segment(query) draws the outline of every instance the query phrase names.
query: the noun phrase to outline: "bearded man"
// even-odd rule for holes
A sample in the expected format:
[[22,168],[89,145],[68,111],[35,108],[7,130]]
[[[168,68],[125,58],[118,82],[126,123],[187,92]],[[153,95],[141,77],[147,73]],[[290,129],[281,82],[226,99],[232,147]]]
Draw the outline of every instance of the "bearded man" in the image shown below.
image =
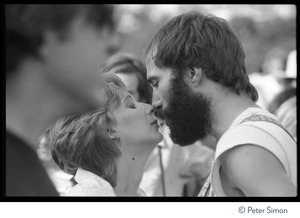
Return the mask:
[[184,146],[206,138],[209,134],[217,139],[215,157],[211,173],[198,196],[296,196],[297,185],[296,142],[282,126],[275,116],[256,105],[258,94],[255,88],[249,81],[244,61],[245,57],[242,45],[235,33],[226,20],[212,15],[204,15],[198,12],[189,12],[173,18],[156,33],[146,48],[146,58],[147,78],[153,89],[153,99],[152,104],[155,109],[158,119],[164,119],[169,127],[171,139],[179,145]]

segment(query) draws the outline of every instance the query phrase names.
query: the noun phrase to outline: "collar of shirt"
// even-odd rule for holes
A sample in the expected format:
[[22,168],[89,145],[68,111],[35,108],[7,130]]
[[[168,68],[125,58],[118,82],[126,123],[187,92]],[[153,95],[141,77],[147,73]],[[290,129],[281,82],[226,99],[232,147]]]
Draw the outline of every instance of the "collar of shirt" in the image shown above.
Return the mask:
[[112,186],[105,180],[99,176],[95,174],[90,171],[85,170],[81,168],[78,168],[74,178],[75,180],[78,184],[82,183],[89,184],[102,184],[100,185],[104,187],[113,191],[113,190]]

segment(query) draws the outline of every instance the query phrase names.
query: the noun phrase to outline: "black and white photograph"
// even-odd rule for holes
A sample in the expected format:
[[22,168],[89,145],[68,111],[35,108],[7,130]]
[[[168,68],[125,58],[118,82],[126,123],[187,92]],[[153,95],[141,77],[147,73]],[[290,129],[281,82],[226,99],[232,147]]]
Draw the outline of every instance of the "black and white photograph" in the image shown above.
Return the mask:
[[[256,204],[250,206],[250,202],[298,202],[297,145],[297,43],[296,36],[297,6],[292,4],[4,4],[5,20],[5,95],[6,141],[2,143],[3,156],[1,209],[10,210],[7,203],[30,202],[109,202],[113,205],[117,202],[161,203],[166,202],[198,202],[199,208],[219,202],[244,202],[235,206],[226,216],[239,217],[248,214],[257,214],[265,216],[283,214],[293,217],[300,212],[293,204]],[[221,208],[216,214],[224,215]]]

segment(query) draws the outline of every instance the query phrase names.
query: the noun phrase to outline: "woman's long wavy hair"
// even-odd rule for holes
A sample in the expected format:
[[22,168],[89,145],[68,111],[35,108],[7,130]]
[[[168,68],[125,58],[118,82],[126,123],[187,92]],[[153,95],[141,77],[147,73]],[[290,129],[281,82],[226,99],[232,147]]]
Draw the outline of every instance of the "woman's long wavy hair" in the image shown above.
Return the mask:
[[54,161],[59,167],[61,169],[67,173],[75,175],[77,169],[82,168],[92,172],[109,182],[114,188],[116,185],[116,180],[117,170],[115,162],[116,160],[121,154],[120,150],[113,140],[109,138],[108,133],[110,126],[116,122],[112,113],[111,114],[111,109],[120,106],[121,100],[118,90],[125,90],[125,85],[117,76],[111,75],[106,76],[107,84],[105,89],[106,95],[106,102],[101,109],[87,113],[81,116],[73,117],[68,117],[60,119],[51,126],[49,133],[49,135],[52,157]]

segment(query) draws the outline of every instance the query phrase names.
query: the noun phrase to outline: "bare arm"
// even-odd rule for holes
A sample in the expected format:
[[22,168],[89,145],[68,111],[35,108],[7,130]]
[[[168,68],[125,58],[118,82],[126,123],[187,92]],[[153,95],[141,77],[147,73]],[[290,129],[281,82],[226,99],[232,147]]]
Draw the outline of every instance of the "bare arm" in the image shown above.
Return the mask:
[[277,158],[269,151],[261,147],[253,145],[243,145],[234,148],[228,151],[221,156],[222,171],[226,176],[233,187],[239,189],[247,196],[296,196],[298,190],[288,177],[283,166]]

